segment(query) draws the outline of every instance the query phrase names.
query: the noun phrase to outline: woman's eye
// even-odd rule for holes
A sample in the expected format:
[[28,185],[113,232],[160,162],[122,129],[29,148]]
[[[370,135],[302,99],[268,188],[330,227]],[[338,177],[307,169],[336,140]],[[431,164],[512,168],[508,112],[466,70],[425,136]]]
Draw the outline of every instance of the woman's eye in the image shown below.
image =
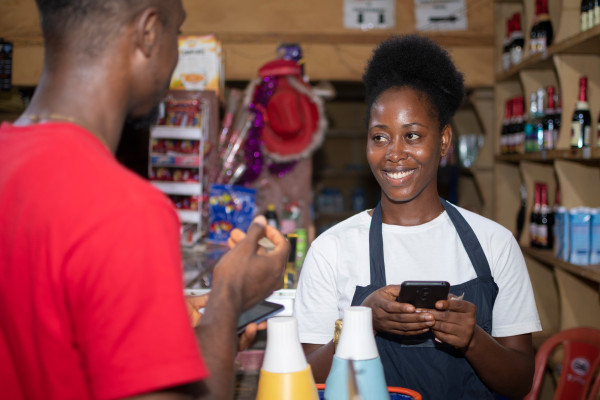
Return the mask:
[[375,134],[372,136],[372,140],[376,143],[380,143],[386,140],[385,135]]
[[413,132],[409,132],[406,136],[407,139],[411,140],[415,140],[419,138],[421,136],[417,133]]

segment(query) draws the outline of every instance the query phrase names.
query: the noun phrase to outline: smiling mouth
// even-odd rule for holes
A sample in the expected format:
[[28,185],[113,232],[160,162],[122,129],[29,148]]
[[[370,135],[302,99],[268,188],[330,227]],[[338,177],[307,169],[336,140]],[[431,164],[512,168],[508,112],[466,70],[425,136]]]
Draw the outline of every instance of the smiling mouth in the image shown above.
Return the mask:
[[410,175],[415,172],[415,169],[411,169],[413,170],[395,172],[385,171],[384,173],[389,177],[392,179],[401,179],[406,177]]

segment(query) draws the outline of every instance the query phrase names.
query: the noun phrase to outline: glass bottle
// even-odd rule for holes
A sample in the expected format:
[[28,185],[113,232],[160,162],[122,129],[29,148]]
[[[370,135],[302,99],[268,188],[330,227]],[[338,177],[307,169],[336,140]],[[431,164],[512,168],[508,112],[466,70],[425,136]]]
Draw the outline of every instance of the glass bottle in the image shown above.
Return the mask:
[[511,44],[511,40],[512,40],[511,36],[513,28],[512,18],[508,18],[507,21],[506,34],[503,45],[502,62],[503,70],[505,71],[510,69],[511,65],[511,56],[510,52]]
[[508,99],[505,104],[505,115],[502,126],[500,137],[500,150],[501,154],[505,154],[509,152],[509,143],[508,145],[509,137],[509,131],[512,114],[512,99]]
[[558,140],[560,132],[561,124],[562,112],[561,97],[557,89],[554,98],[554,102],[555,106],[554,113],[554,119],[555,135],[554,140],[555,148],[558,144]]
[[554,149],[556,145],[555,140],[557,136],[555,131],[554,118],[554,108],[555,110],[554,100],[555,90],[553,86],[549,86],[547,89],[547,106],[545,110],[543,121],[543,127],[544,131],[543,136],[543,149],[549,150]]
[[541,208],[541,192],[540,185],[537,181],[535,184],[534,206],[531,213],[530,218],[530,224],[529,228],[530,238],[530,242],[532,247],[538,247],[537,230],[537,226]]
[[525,151],[526,153],[535,151],[537,146],[537,126],[536,128],[538,111],[537,108],[537,93],[533,91],[530,95],[530,105],[528,117],[524,127],[525,141]]
[[522,231],[524,226],[526,211],[527,198],[525,185],[523,183],[520,188],[521,205],[518,212],[516,224],[517,228],[516,236],[516,240],[519,241],[522,234]]
[[536,6],[535,17],[533,21],[530,33],[530,39],[529,43],[530,49],[530,54],[534,54],[540,52],[540,45],[541,47],[540,38],[540,33],[539,26],[541,10],[541,0],[536,0],[535,5]]
[[279,220],[276,212],[276,208],[274,204],[270,203],[272,204],[268,204],[267,209],[265,216],[267,220],[267,224],[276,228],[277,229],[279,229]]
[[518,65],[522,60],[523,56],[524,38],[523,34],[521,30],[520,13],[515,13],[513,16],[513,30],[511,36],[512,36],[510,48],[511,60],[511,65]]
[[541,201],[540,212],[537,224],[537,237],[538,247],[544,249],[548,249],[552,248],[553,236],[552,223],[553,225],[553,216],[547,200],[547,185],[543,182],[540,187],[541,193]]
[[580,29],[582,32],[587,30],[591,27],[588,26],[588,11],[589,9],[588,0],[581,0],[580,7]]
[[540,52],[545,53],[548,47],[552,45],[553,39],[553,28],[551,20],[548,11],[547,0],[539,0],[540,4],[540,14],[538,20],[538,27],[539,49]]
[[591,131],[591,117],[589,109],[589,104],[587,100],[587,77],[580,77],[579,86],[579,100],[577,101],[575,110],[573,114],[571,126],[571,137],[570,144],[572,148],[581,148],[589,146]]
[[537,89],[537,113],[534,122],[534,131],[536,135],[536,142],[534,145],[534,151],[541,151],[544,147],[544,127],[543,122],[545,115],[544,111],[545,97],[546,91],[542,88]]
[[511,149],[511,153],[521,153],[524,151],[525,133],[524,101],[523,96],[518,96],[514,99],[513,118],[513,125],[511,131],[512,131],[511,138],[512,136]]

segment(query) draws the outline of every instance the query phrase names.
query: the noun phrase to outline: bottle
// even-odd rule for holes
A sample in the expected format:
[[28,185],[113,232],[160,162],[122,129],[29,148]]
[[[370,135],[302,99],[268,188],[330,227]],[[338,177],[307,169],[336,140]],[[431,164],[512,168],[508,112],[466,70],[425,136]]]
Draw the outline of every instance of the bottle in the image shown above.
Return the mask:
[[555,103],[554,117],[555,135],[554,139],[555,147],[558,146],[558,141],[560,133],[562,113],[562,108],[561,97],[557,89],[554,98],[554,105]]
[[289,255],[286,265],[284,273],[284,282],[283,289],[295,289],[297,284],[297,275],[296,256],[296,252],[298,236],[297,234],[286,234],[287,238],[290,244],[291,249]]
[[549,86],[547,89],[547,106],[544,113],[543,124],[544,133],[543,134],[543,149],[549,150],[554,149],[556,145],[555,138],[557,138],[556,128],[554,124],[554,115],[555,109],[554,100],[555,90],[553,86]]
[[510,69],[511,65],[511,60],[510,49],[511,41],[512,27],[513,23],[510,17],[507,21],[506,35],[504,39],[503,46],[502,61],[503,71]]
[[519,241],[522,234],[522,231],[524,226],[526,210],[526,205],[527,203],[526,198],[527,198],[525,185],[523,183],[520,187],[521,207],[520,205],[519,211],[517,215],[517,225],[516,240]]
[[591,117],[589,109],[589,105],[587,99],[587,77],[580,77],[579,86],[579,100],[577,101],[575,110],[573,114],[571,126],[571,139],[570,143],[572,148],[579,148],[588,147],[590,143],[591,127]]
[[521,63],[523,55],[524,37],[521,28],[520,17],[520,13],[514,13],[513,16],[513,28],[510,49],[511,59],[511,63],[513,66]]
[[588,0],[588,8],[587,15],[588,19],[587,26],[588,30],[593,28],[595,26],[594,19],[595,0]]
[[541,12],[541,4],[540,0],[536,0],[535,5],[536,9],[535,14],[530,33],[530,39],[529,43],[530,49],[529,54],[532,55],[540,52],[540,47],[541,45],[540,40],[539,19]]
[[511,121],[512,113],[512,107],[513,99],[508,99],[505,104],[505,115],[502,126],[500,137],[500,150],[501,154],[507,154],[509,151],[509,130]]
[[588,26],[588,13],[589,9],[588,0],[581,0],[580,9],[580,29],[582,32],[587,30],[591,27]]
[[598,119],[597,124],[597,128],[596,143],[596,147],[599,147],[600,149],[600,113]]
[[511,153],[521,153],[524,151],[525,133],[524,101],[523,96],[517,96],[514,101],[513,116],[513,122],[510,136],[511,138]]
[[537,225],[537,237],[538,247],[542,249],[551,249],[553,242],[553,232],[552,228],[553,224],[553,215],[547,201],[547,185],[543,182],[540,187],[541,191],[541,203],[540,212]]
[[530,95],[530,103],[529,114],[524,128],[525,138],[525,152],[531,152],[536,151],[537,145],[537,120],[538,114],[537,105],[538,107],[537,98],[537,93],[533,91]]
[[541,151],[544,147],[544,128],[543,121],[545,117],[544,109],[545,99],[545,91],[542,87],[537,90],[537,113],[534,122],[534,131],[536,134],[536,143],[533,145],[535,146],[533,151]]
[[266,210],[265,216],[267,220],[267,224],[276,228],[277,229],[279,229],[279,220],[276,211],[275,205],[271,203],[267,205],[267,212]]
[[548,11],[547,0],[539,0],[540,4],[540,14],[538,18],[538,49],[540,53],[545,53],[548,47],[552,45],[553,39],[553,28],[551,20]]
[[593,13],[594,17],[593,18],[593,22],[594,26],[600,26],[600,0],[594,0],[594,4]]
[[537,227],[540,213],[541,209],[541,192],[540,185],[537,181],[535,184],[535,193],[534,200],[535,198],[534,206],[532,212],[530,216],[530,225],[529,229],[530,235],[530,242],[532,247],[538,247],[538,232]]

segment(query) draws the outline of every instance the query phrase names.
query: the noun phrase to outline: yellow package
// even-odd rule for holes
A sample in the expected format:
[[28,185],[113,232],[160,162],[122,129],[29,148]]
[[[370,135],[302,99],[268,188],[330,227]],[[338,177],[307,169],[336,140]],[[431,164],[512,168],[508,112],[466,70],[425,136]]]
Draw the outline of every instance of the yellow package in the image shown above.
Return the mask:
[[179,57],[178,63],[171,78],[170,89],[185,90],[212,90],[219,94],[222,78],[222,58],[221,43],[212,35],[207,35],[203,36],[181,36],[178,41]]

